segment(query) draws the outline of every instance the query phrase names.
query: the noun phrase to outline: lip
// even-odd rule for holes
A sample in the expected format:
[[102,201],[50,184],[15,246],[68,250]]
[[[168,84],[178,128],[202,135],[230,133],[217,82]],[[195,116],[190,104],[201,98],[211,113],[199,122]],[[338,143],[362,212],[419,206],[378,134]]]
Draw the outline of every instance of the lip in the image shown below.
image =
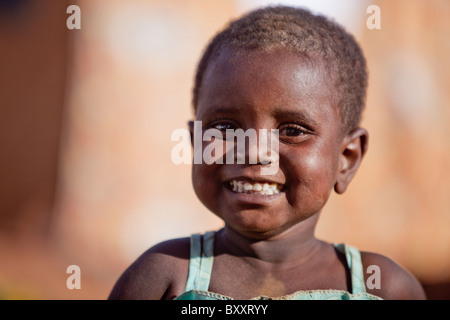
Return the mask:
[[242,181],[246,181],[252,183],[267,183],[272,184],[274,183],[279,185],[283,188],[285,187],[284,184],[284,183],[268,178],[262,177],[257,177],[241,176],[238,176],[234,177],[228,178],[222,182],[226,183],[230,183],[228,182],[233,180]]
[[[226,191],[226,195],[229,199],[231,201],[241,205],[271,206],[271,205],[285,195],[284,189],[277,194],[267,195],[263,195],[255,193],[241,193],[235,192],[231,190],[227,181],[223,185]],[[235,178],[236,180],[239,179],[247,181],[258,182],[270,182],[267,180],[257,180],[241,178]],[[276,183],[275,181],[271,183]]]

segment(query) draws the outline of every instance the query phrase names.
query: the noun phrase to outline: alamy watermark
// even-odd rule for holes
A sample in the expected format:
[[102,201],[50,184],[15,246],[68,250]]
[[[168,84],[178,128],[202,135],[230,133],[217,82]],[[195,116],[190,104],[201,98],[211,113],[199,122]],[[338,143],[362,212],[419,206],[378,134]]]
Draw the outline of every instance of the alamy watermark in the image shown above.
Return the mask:
[[368,29],[372,30],[377,29],[381,29],[381,10],[379,6],[375,5],[371,5],[367,7],[366,12],[368,14],[372,14],[367,18],[366,23],[366,25]]
[[381,270],[379,266],[377,265],[371,265],[367,267],[366,272],[366,273],[371,274],[367,279],[366,282],[366,287],[369,289],[381,289]]
[[81,270],[79,266],[77,265],[71,265],[67,267],[66,272],[68,274],[72,274],[67,278],[66,282],[66,285],[69,290],[77,289],[81,289]]
[[[77,265],[69,265],[66,270],[66,273],[71,275],[66,279],[66,287],[70,290],[81,289],[81,268]],[[371,265],[366,268],[366,273],[371,274],[366,281],[366,287],[371,290],[374,289],[381,289],[381,268],[377,265]]]
[[66,25],[69,30],[77,29],[81,29],[81,10],[79,6],[75,5],[71,5],[67,8],[66,12],[67,14],[71,14],[66,21]]
[[[214,164],[261,164],[261,175],[273,175],[278,171],[279,161],[279,129],[273,129],[269,130],[265,129],[256,130],[251,128],[245,131],[242,129],[226,129],[225,132],[215,128],[210,128],[204,131],[202,127],[202,121],[193,121],[193,137],[191,137],[191,132],[186,129],[177,129],[172,132],[171,141],[175,141],[179,142],[173,148],[171,154],[171,159],[174,164],[191,164],[192,158],[194,164],[200,164],[204,163],[209,165]],[[192,154],[192,145],[193,147],[193,157]]]
[[[379,6],[375,5],[369,5],[366,10],[366,13],[371,15],[366,19],[366,25],[368,29],[372,30],[377,29],[381,29],[381,10]],[[71,5],[67,7],[66,13],[70,15],[66,21],[66,25],[69,30],[77,29],[77,30],[81,29],[81,10],[79,6],[75,5]]]

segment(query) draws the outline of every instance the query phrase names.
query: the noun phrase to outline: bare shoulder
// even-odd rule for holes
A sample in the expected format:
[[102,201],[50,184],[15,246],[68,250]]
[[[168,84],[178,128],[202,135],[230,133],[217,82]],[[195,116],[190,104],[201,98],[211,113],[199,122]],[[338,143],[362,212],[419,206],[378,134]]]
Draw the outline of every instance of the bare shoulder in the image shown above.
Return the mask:
[[[401,267],[394,261],[380,254],[369,252],[361,252],[361,257],[365,272],[365,280],[368,293],[375,295],[387,300],[419,300],[426,299],[424,291],[420,283],[413,275]],[[379,281],[379,285],[375,286],[375,281]],[[372,287],[368,285],[369,283],[374,284]]]
[[130,300],[147,299],[151,300],[170,299],[176,296],[175,292],[183,290],[187,277],[188,269],[190,246],[189,238],[181,238],[165,241],[160,243],[147,250],[133,263],[128,267],[120,277],[114,286],[108,299],[113,300]]

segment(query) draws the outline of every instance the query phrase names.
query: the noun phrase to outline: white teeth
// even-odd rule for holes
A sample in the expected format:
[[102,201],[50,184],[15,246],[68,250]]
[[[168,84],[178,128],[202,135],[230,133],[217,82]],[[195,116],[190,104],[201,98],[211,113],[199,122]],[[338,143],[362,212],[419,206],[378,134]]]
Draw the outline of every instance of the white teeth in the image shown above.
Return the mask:
[[234,192],[241,193],[252,193],[264,195],[271,195],[280,193],[281,186],[275,183],[255,183],[253,184],[247,181],[243,181],[231,180],[229,183],[231,188]]

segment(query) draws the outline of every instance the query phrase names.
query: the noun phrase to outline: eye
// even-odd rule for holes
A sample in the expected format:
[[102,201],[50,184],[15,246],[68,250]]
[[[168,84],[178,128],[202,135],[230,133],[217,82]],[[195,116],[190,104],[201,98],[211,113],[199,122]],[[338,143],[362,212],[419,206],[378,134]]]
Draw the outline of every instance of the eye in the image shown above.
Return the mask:
[[306,133],[302,130],[298,128],[292,127],[287,127],[289,128],[284,128],[281,132],[280,130],[280,135],[291,136],[297,136],[305,134]]
[[309,133],[309,130],[299,125],[295,124],[286,124],[288,125],[283,125],[279,127],[279,132],[280,136],[286,136],[293,137],[303,135]]
[[210,129],[214,129],[219,130],[222,134],[222,138],[220,139],[226,140],[227,138],[227,130],[235,130],[239,128],[239,124],[232,120],[225,119],[221,119],[219,120],[213,121],[205,126],[204,130]]
[[237,127],[233,124],[231,123],[217,123],[212,125],[209,127],[217,129],[224,132],[228,129],[231,129],[235,130],[236,128]]
[[300,125],[296,124],[284,124],[279,127],[279,135],[280,139],[286,142],[291,143],[300,142],[310,134],[311,134],[311,131]]

